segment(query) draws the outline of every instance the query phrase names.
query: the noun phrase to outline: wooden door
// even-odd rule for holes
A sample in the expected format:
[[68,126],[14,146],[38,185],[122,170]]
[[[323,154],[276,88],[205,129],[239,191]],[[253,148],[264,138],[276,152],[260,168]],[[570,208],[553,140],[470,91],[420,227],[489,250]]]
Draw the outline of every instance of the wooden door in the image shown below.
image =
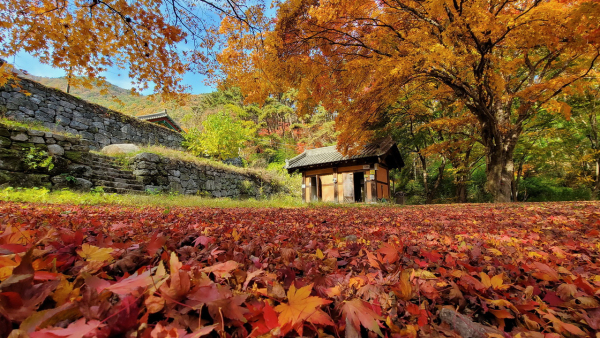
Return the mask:
[[351,173],[343,173],[343,203],[353,203],[355,199],[354,198],[354,182],[353,173],[349,172]]

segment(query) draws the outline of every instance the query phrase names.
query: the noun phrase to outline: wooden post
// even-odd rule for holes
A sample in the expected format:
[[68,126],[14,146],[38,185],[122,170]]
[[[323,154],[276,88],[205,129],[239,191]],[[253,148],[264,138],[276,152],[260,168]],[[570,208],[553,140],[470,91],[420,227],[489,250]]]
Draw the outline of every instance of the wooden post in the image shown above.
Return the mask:
[[388,195],[388,199],[391,199],[392,195],[391,194],[390,174],[390,169],[388,168],[386,169],[387,183]]
[[334,167],[333,170],[333,178],[334,196],[334,200],[337,204],[339,202],[338,199],[338,185],[337,181],[338,179],[338,175],[337,168]]
[[301,187],[302,191],[302,202],[306,202],[306,189],[307,191],[306,178],[304,171],[302,174],[302,183]]

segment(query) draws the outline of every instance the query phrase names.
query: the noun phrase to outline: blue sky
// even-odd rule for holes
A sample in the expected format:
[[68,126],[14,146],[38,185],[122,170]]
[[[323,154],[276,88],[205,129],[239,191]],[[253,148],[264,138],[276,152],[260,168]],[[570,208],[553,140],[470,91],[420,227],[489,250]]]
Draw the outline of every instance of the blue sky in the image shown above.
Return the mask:
[[[18,68],[27,71],[30,75],[48,77],[60,77],[65,76],[66,72],[61,69],[54,68],[48,65],[40,63],[36,58],[26,53],[20,53],[13,58],[12,57],[7,60]],[[191,87],[191,93],[196,94],[214,92],[216,88],[208,86],[204,83],[205,79],[204,75],[188,73],[184,77],[183,83]],[[103,74],[107,79],[111,83],[122,88],[129,89],[132,87],[131,82],[127,75],[127,70],[115,68],[108,71]],[[152,94],[152,89],[148,89],[141,94]]]

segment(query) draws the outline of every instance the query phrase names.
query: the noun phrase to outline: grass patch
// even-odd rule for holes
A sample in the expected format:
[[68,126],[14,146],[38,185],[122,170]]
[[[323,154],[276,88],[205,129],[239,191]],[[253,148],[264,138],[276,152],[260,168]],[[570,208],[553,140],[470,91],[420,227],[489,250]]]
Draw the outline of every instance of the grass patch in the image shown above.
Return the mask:
[[21,122],[6,118],[7,117],[0,117],[0,124],[2,124],[8,127],[17,128],[22,128],[43,131],[48,132],[52,131],[48,128],[42,125],[42,123],[38,121],[33,122]]
[[17,121],[4,117],[0,117],[0,124],[3,125],[9,129],[20,128],[31,130],[36,130],[40,131],[49,132],[73,138],[81,138],[81,135],[75,135],[70,133],[57,131],[51,129],[45,126],[39,121]]
[[214,198],[192,195],[166,194],[122,194],[106,193],[98,191],[85,193],[71,191],[66,189],[52,191],[45,188],[7,188],[0,190],[0,201],[11,202],[48,204],[93,205],[110,205],[146,207],[150,206],[170,208],[179,207],[239,208],[337,208],[388,207],[392,206],[403,207],[408,207],[386,203],[370,204],[340,204],[329,202],[319,202],[303,203],[298,197],[287,195],[276,195],[269,198],[259,199],[252,198],[248,199]]
[[261,199],[246,199],[242,200],[227,198],[214,198],[192,195],[166,194],[120,194],[97,192],[84,193],[67,190],[61,190],[51,191],[45,188],[10,188],[0,189],[0,201],[52,204],[97,205],[147,206],[166,207],[201,207],[230,208],[239,207],[252,208],[267,207],[288,208],[307,207],[297,198],[292,196],[284,195]]

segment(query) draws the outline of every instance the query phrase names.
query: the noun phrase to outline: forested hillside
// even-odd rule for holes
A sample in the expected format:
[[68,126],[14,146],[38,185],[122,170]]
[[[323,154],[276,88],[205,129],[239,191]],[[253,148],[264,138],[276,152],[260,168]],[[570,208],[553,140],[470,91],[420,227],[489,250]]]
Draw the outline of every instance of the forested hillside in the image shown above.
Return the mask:
[[[89,89],[82,86],[71,86],[69,93],[87,101],[133,116],[149,114],[155,113],[167,109],[169,115],[177,120],[181,120],[184,116],[192,111],[192,107],[199,103],[203,95],[191,95],[183,107],[174,102],[164,102],[159,98],[155,98],[145,95],[134,95],[131,91],[109,83],[105,94],[102,90],[103,86],[93,86]],[[50,87],[65,91],[67,90],[68,82],[66,77],[53,78],[34,76],[26,76],[29,78]]]

